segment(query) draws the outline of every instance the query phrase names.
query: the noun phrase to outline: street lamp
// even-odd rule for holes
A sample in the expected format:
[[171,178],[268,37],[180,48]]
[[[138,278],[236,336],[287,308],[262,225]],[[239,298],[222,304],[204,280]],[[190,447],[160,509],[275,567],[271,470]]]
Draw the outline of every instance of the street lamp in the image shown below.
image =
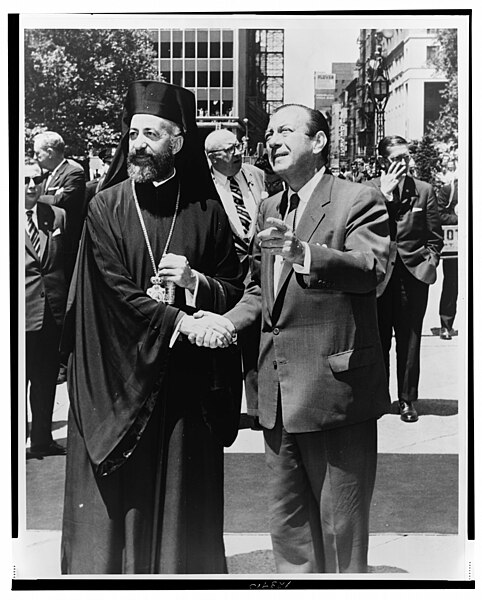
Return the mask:
[[376,115],[376,147],[385,134],[385,110],[390,93],[389,80],[385,63],[385,59],[382,52],[382,45],[383,39],[390,39],[393,35],[393,30],[387,30],[377,31],[373,30],[372,39],[376,40],[375,50],[373,56],[368,60],[367,76],[368,74],[367,86],[370,98],[374,104]]
[[249,122],[248,118],[243,118],[243,122],[245,126],[245,137],[244,135],[246,145],[245,148],[245,154],[248,155],[249,153],[249,141],[248,126],[248,122]]

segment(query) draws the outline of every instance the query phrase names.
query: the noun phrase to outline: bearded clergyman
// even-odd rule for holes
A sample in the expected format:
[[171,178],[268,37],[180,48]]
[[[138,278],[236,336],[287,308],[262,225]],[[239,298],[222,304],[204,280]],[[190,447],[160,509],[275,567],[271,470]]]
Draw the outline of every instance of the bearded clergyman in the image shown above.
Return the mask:
[[[68,386],[71,405],[68,430],[68,449],[62,539],[62,573],[69,574],[227,573],[223,541],[223,447],[235,441],[239,416],[241,383],[240,356],[231,334],[191,315],[200,309],[222,313],[234,306],[243,293],[242,273],[233,242],[229,222],[215,191],[204,154],[197,138],[194,94],[180,87],[156,81],[135,81],[128,89],[123,115],[123,136],[101,190],[90,203],[69,298],[61,350],[69,354]],[[201,332],[206,348],[189,343]]]

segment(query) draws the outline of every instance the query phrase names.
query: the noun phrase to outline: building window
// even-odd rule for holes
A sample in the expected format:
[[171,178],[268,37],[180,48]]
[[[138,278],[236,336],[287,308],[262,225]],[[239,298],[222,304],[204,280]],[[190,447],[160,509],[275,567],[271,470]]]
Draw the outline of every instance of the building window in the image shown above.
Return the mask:
[[210,74],[210,87],[220,87],[221,83],[220,82],[220,72],[218,71],[211,71]]
[[207,58],[208,54],[208,42],[198,41],[197,46],[198,58]]
[[210,102],[210,106],[209,111],[210,116],[220,116],[220,101],[218,100],[214,100]]
[[172,83],[179,86],[183,86],[182,77],[182,72],[180,71],[174,71],[172,74]]
[[186,71],[185,74],[185,86],[188,87],[195,87],[195,71]]
[[225,87],[233,87],[233,71],[223,71],[223,77],[222,86]]
[[432,63],[434,61],[437,54],[438,48],[437,46],[427,46],[426,51],[426,58],[428,63]]
[[185,42],[185,58],[195,58],[195,42]]
[[233,50],[234,46],[233,42],[229,41],[223,41],[222,47],[223,49],[223,58],[232,58],[233,56]]
[[165,41],[160,43],[160,57],[163,58],[170,58],[171,56],[170,43]]
[[199,71],[198,74],[198,79],[197,86],[200,87],[207,87],[208,85],[208,75],[207,71]]
[[198,116],[206,116],[207,114],[208,103],[207,100],[198,100],[197,103],[197,108]]
[[233,116],[233,102],[231,101],[223,101],[222,104],[222,110],[223,116],[229,116],[229,117]]
[[210,57],[213,58],[220,58],[221,49],[221,45],[219,41],[214,41],[216,42],[211,41],[210,44]]
[[173,44],[173,57],[176,58],[182,58],[182,42],[176,41],[174,41]]

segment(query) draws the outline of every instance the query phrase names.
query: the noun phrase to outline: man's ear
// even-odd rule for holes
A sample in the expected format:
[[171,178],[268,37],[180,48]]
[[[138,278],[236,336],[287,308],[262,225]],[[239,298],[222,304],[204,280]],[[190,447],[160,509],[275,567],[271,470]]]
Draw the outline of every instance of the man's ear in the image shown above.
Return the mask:
[[183,136],[180,134],[172,137],[173,142],[172,146],[173,154],[177,154],[181,149],[183,145],[184,140]]
[[326,134],[322,131],[317,131],[313,139],[313,150],[315,154],[317,154],[321,153],[323,149],[326,145],[328,140]]

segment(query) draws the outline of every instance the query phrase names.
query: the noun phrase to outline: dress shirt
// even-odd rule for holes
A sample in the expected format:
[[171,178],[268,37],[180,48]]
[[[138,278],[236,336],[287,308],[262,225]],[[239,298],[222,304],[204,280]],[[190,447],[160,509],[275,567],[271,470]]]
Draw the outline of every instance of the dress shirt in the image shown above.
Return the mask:
[[[295,228],[300,221],[310,198],[325,172],[325,165],[297,192],[300,200],[296,212],[296,219]],[[311,266],[311,252],[307,242],[301,241],[305,251],[305,256],[303,265],[293,264],[293,268],[298,274],[309,275]],[[280,256],[276,254],[274,262],[274,289],[277,291],[278,284],[284,259]],[[288,206],[289,208],[291,197],[295,192],[290,188],[288,190]],[[285,224],[289,216],[288,209],[284,218]]]
[[[252,194],[246,177],[241,166],[241,168],[234,177],[235,181],[238,183],[243,199],[244,204],[250,216],[252,222],[255,220],[257,207],[255,199]],[[222,195],[222,199],[229,198],[233,203],[229,180],[227,176],[220,173],[213,168],[212,170],[217,188],[220,195]]]
[[[65,157],[54,169],[50,173],[46,181],[45,188],[46,193],[48,191],[50,183],[54,177],[58,170],[67,160]],[[59,188],[54,188],[57,189]]]

